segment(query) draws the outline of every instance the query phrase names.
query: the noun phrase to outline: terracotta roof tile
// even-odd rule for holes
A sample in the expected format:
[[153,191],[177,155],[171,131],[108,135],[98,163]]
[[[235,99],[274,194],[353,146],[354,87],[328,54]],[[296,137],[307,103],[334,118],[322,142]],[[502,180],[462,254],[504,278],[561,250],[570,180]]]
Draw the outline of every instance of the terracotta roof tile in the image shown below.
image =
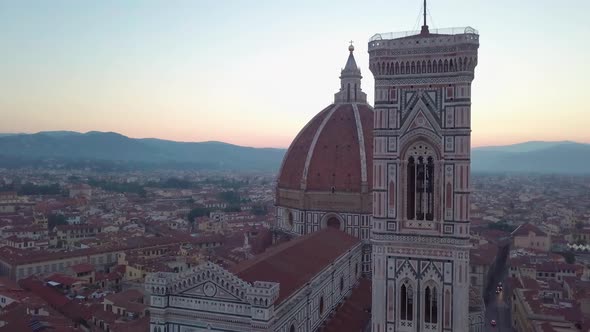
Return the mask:
[[514,236],[527,236],[531,232],[535,234],[537,236],[547,236],[547,234],[541,230],[536,226],[530,223],[524,223],[512,232],[513,237]]
[[[307,124],[293,141],[284,159],[278,182],[278,188],[300,190],[306,161],[310,152],[311,156],[307,177],[306,189],[314,191],[331,191],[333,186],[336,191],[349,192],[361,192],[361,164],[360,143],[355,116],[352,104],[335,104],[322,111]],[[368,189],[372,188],[372,177],[373,111],[368,105],[358,104],[359,117],[363,135]],[[319,132],[321,125],[333,109],[334,111]],[[314,139],[317,135],[315,146],[311,152]]]
[[360,240],[336,229],[328,228],[285,243],[270,250],[251,260],[239,264],[230,270],[242,279],[249,282],[260,281],[280,282],[279,296],[275,304],[279,304],[302,287],[321,271],[360,242]]

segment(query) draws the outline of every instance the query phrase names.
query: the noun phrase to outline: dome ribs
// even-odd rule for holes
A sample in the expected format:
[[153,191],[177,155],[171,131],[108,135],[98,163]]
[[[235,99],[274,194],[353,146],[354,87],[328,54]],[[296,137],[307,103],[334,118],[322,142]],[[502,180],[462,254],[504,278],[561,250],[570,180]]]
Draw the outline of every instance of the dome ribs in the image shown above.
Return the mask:
[[278,189],[300,190],[318,192],[353,193],[370,192],[373,184],[370,180],[372,175],[373,137],[373,110],[369,105],[362,103],[344,103],[330,105],[310,121],[301,131],[292,143],[285,156],[278,180]]

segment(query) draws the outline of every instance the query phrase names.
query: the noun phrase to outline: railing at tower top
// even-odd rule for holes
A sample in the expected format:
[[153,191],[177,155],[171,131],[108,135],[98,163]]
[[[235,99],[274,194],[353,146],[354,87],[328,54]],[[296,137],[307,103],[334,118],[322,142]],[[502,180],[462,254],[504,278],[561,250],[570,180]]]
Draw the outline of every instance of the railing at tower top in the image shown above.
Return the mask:
[[[412,31],[392,32],[382,33],[378,33],[374,35],[370,38],[369,42],[381,40],[388,40],[418,35],[422,34],[420,30],[414,30]],[[469,34],[473,34],[477,35],[479,34],[477,30],[471,27],[454,27],[452,28],[430,29],[429,32],[431,34],[448,35]]]

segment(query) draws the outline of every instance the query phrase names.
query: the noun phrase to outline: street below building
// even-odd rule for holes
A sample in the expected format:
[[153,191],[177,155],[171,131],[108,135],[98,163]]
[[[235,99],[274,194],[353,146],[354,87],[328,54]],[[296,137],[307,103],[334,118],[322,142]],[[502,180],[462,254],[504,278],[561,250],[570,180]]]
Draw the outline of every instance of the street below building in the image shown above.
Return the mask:
[[[503,285],[508,273],[508,268],[506,264],[503,264],[501,271],[493,281],[492,287],[488,287],[487,300],[486,307],[484,331],[489,332],[513,332],[514,330],[511,324],[511,314],[509,302],[509,298],[510,294],[507,289],[504,288],[499,294],[496,294],[497,285],[501,281]],[[492,320],[496,320],[496,326],[491,325]]]
[[[486,307],[486,323],[484,331],[493,332],[510,332],[514,331],[511,326],[511,320],[510,307],[506,301],[505,296],[509,296],[503,291],[499,293],[501,294],[496,294],[494,289],[493,291],[493,295],[491,294],[489,302]],[[490,324],[491,320],[495,320],[497,324],[495,327]]]

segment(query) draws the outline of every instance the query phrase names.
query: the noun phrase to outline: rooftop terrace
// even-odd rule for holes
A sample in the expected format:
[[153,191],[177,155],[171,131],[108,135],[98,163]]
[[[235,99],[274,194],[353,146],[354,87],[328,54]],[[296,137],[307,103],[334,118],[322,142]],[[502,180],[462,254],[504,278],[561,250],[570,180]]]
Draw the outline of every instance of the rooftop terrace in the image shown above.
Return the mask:
[[[455,27],[451,28],[431,29],[430,28],[429,35],[451,35],[470,34],[479,35],[478,31],[471,27]],[[413,31],[392,32],[382,33],[378,33],[374,35],[370,38],[369,42],[381,40],[388,40],[408,37],[422,34],[420,30],[411,30]]]

